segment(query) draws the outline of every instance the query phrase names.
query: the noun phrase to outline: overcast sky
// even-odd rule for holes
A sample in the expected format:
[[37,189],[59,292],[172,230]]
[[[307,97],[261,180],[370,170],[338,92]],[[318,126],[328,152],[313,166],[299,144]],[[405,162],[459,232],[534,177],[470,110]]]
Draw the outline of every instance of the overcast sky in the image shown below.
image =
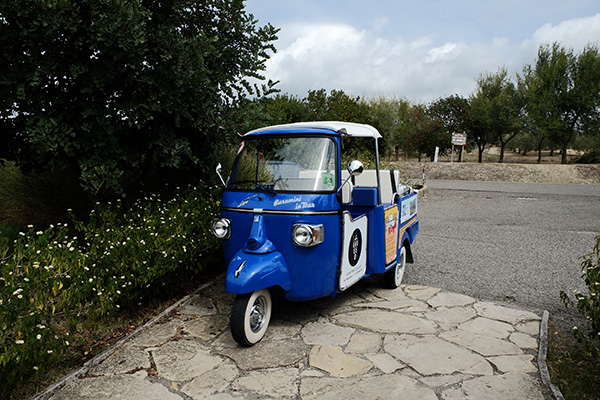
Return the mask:
[[455,94],[467,97],[474,92],[476,78],[483,72],[495,72],[504,65],[512,75],[521,71],[524,64],[534,64],[539,44],[557,41],[579,53],[589,42],[600,46],[600,0],[426,0],[416,1],[370,0],[246,0],[246,9],[263,25],[268,22],[280,30],[276,44],[277,51],[268,62],[266,74],[269,79],[281,81],[278,87],[283,92],[304,98],[310,89],[342,90],[346,93],[363,97],[403,97],[415,103],[426,102]]

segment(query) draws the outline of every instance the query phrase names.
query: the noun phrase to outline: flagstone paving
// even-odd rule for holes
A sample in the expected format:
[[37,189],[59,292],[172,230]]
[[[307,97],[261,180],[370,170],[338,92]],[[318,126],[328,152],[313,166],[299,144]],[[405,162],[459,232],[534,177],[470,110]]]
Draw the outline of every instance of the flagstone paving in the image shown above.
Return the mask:
[[48,399],[126,399],[130,400],[175,399],[392,399],[541,399],[550,398],[540,379],[536,361],[541,317],[536,314],[434,288],[418,286],[402,286],[395,290],[382,290],[377,280],[367,281],[335,297],[297,303],[277,300],[268,333],[261,342],[250,348],[240,347],[232,340],[227,321],[234,296],[225,292],[223,283],[219,281],[192,297],[167,318],[127,341],[105,360],[89,369],[87,373],[44,396]]

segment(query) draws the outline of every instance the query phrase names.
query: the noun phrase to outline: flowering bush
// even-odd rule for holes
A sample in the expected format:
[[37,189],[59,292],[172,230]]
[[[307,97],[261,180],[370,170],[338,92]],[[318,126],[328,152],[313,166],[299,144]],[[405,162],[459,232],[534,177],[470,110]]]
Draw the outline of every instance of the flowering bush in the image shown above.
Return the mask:
[[584,342],[594,357],[600,358],[600,235],[598,235],[592,252],[582,258],[582,277],[583,277],[588,289],[587,295],[580,292],[575,292],[575,302],[568,297],[565,292],[561,292],[561,298],[566,306],[575,306],[581,314],[585,315],[586,319],[590,321],[590,329],[587,335],[582,332],[576,327],[572,328],[577,339]]
[[115,314],[120,308],[134,306],[151,296],[171,288],[172,284],[201,271],[204,263],[208,262],[211,251],[218,247],[216,240],[209,232],[210,221],[218,211],[216,188],[202,189],[191,188],[177,193],[171,200],[163,201],[159,196],[151,196],[125,206],[122,202],[97,207],[86,223],[74,219],[73,227],[61,223],[39,232],[30,225],[26,232],[20,232],[10,254],[5,243],[0,243],[0,337],[0,395],[9,393],[15,385],[48,366],[70,345],[70,335],[80,322],[98,321],[101,317]]

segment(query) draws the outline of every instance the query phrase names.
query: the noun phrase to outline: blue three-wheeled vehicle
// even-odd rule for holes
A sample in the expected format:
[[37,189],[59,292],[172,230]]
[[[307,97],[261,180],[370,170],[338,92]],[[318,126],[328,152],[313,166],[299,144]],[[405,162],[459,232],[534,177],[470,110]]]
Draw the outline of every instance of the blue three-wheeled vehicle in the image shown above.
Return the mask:
[[[307,300],[334,295],[347,289],[364,277],[374,274],[384,274],[386,284],[392,288],[399,286],[403,277],[406,262],[413,262],[411,246],[418,232],[417,193],[408,186],[399,184],[399,171],[379,169],[378,146],[379,132],[370,125],[339,122],[309,122],[266,127],[246,133],[240,146],[230,175],[225,184],[221,207],[221,217],[214,220],[212,226],[213,233],[224,241],[225,259],[227,263],[226,290],[236,295],[232,310],[230,324],[232,335],[239,344],[250,346],[262,339],[269,324],[272,307],[271,291],[277,289],[289,300]],[[364,170],[362,162],[352,161],[347,170],[342,168],[342,142],[355,137],[365,137],[374,139],[376,166],[375,170]]]

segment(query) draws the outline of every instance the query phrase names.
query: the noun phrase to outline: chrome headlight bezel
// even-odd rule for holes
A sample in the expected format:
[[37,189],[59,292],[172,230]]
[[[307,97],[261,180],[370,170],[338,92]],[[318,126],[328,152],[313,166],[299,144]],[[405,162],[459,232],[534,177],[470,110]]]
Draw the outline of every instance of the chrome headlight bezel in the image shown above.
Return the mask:
[[231,222],[228,218],[224,218],[220,217],[222,218],[217,218],[213,219],[211,226],[211,231],[215,237],[223,240],[228,239],[231,235]]
[[294,224],[292,231],[292,240],[295,245],[302,247],[309,247],[317,245],[324,241],[324,228],[322,224],[315,225],[298,223],[300,224]]

